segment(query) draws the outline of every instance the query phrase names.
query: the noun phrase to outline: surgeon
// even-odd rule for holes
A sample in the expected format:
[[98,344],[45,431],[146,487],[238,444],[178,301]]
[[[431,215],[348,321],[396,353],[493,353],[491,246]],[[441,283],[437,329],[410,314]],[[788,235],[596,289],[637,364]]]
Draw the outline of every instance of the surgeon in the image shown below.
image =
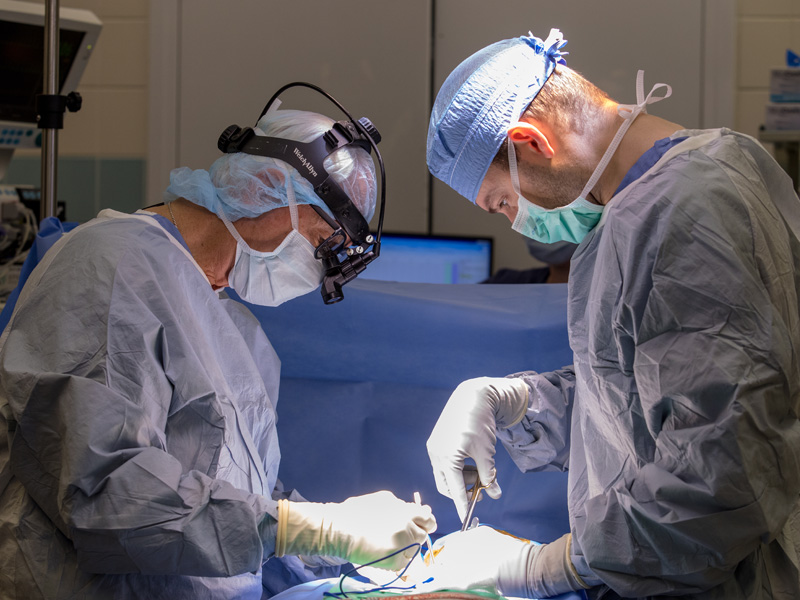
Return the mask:
[[[392,569],[404,564],[436,524],[429,507],[404,502],[386,490],[327,504],[306,502],[296,493],[283,492],[277,478],[280,456],[275,424],[280,362],[257,320],[242,304],[220,293],[228,286],[247,302],[271,307],[319,288],[324,269],[314,250],[332,235],[333,216],[306,179],[282,160],[235,152],[223,155],[207,170],[174,169],[162,204],[129,215],[109,210],[60,239],[26,281],[11,321],[0,340],[0,598],[31,600],[37,598],[258,599],[262,597],[262,564],[292,556],[291,573],[304,573],[304,568],[368,562],[396,553],[376,566]],[[349,144],[328,155],[324,166],[368,222],[375,208],[376,176],[369,152]],[[333,120],[316,113],[271,109],[259,122],[254,133],[307,143],[331,129]]]
[[639,73],[636,104],[620,105],[565,64],[562,35],[556,29],[544,40],[528,35],[491,44],[462,62],[443,83],[432,110],[426,157],[431,172],[481,209],[507,217],[515,231],[543,243],[577,242],[569,276],[568,325],[574,364],[552,373],[527,372],[465,381],[452,393],[427,443],[439,491],[452,498],[462,519],[467,509],[465,460],[472,458],[489,497],[499,498],[503,473],[495,473],[495,439],[499,438],[522,471],[568,470],[569,533],[541,546],[480,526],[440,539],[438,583],[494,588],[507,596],[544,597],[585,588],[590,598],[675,598],[752,600],[800,598],[798,504],[800,489],[800,240],[800,204],[788,176],[753,138],[726,129],[690,130],[647,113],[646,107],[672,93],[668,86],[658,83],[647,96]]

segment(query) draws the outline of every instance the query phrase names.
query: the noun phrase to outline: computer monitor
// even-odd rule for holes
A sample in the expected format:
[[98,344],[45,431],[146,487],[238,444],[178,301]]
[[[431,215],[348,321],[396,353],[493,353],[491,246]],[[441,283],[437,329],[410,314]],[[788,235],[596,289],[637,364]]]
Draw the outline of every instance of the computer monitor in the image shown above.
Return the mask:
[[[11,0],[0,0],[0,180],[3,177],[14,150],[21,148],[35,148],[41,145],[37,127],[36,95],[43,93],[44,69],[44,24],[45,8],[44,4]],[[60,8],[59,15],[59,93],[65,95],[75,90],[94,48],[102,27],[100,20],[91,11],[80,9]]]
[[480,283],[491,275],[492,265],[493,240],[489,238],[393,233],[382,233],[380,255],[359,277],[369,279],[403,282],[451,284]]

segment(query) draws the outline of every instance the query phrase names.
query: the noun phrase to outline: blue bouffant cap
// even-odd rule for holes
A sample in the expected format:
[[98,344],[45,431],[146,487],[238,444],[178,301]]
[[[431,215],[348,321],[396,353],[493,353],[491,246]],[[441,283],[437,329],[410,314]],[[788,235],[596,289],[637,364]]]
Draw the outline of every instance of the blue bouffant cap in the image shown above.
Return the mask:
[[561,49],[566,43],[559,30],[553,29],[545,42],[530,35],[497,42],[477,52],[462,62],[448,77],[440,89],[432,111],[427,138],[427,164],[431,173],[459,193],[474,203],[483,180],[492,160],[506,137],[509,126],[517,120],[535,97],[557,64],[566,64]]

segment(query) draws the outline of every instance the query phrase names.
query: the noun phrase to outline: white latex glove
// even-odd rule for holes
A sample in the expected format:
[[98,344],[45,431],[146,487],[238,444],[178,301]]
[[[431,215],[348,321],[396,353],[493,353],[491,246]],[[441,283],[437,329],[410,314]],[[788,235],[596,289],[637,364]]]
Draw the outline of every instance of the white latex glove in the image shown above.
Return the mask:
[[549,544],[538,544],[503,533],[486,526],[479,526],[473,529],[448,535],[434,543],[435,562],[427,567],[426,574],[433,577],[433,581],[426,585],[426,590],[441,589],[461,590],[480,589],[508,597],[545,598],[586,587],[575,571],[569,557],[570,533]]
[[[278,501],[278,528],[275,554],[279,557],[287,554],[332,556],[346,559],[356,564],[364,564],[378,559],[409,545],[423,542],[427,534],[436,530],[436,521],[429,506],[405,502],[386,490],[366,495],[350,498],[341,503],[321,503]],[[373,566],[391,570],[400,570],[417,551],[417,547],[412,547]]]
[[518,423],[523,417],[528,407],[529,387],[523,380],[518,378],[497,378],[483,377],[465,381],[458,386],[451,396],[441,414],[427,442],[427,449],[432,465],[438,491],[454,500],[459,517],[463,522],[468,509],[467,486],[475,481],[464,474],[465,459],[470,458],[475,461],[479,478],[483,484],[492,483],[485,491],[492,498],[499,498],[502,492],[496,478],[495,465],[496,427],[503,429]]

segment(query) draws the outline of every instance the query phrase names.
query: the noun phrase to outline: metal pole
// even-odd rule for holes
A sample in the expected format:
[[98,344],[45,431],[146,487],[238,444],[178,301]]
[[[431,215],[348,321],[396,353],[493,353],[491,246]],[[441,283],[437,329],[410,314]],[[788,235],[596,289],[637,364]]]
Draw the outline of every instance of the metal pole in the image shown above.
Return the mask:
[[[46,0],[45,11],[44,56],[44,68],[43,95],[56,95],[60,93],[58,86],[59,48],[59,0]],[[40,220],[56,214],[57,162],[58,153],[57,142],[58,129],[53,128],[42,129],[42,164],[41,175],[42,183],[40,211]]]

